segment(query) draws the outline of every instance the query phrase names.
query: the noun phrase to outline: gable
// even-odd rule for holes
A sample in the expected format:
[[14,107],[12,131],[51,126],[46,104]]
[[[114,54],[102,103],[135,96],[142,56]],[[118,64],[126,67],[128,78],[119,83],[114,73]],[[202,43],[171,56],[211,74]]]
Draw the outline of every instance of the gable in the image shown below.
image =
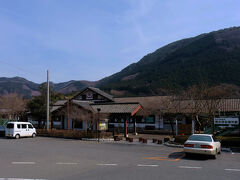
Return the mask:
[[88,88],[84,90],[77,95],[72,99],[77,100],[88,101],[92,101],[96,102],[94,101],[105,102],[109,102],[113,101],[109,98],[103,95],[103,92],[101,95],[98,91],[97,93],[96,91],[89,88]]

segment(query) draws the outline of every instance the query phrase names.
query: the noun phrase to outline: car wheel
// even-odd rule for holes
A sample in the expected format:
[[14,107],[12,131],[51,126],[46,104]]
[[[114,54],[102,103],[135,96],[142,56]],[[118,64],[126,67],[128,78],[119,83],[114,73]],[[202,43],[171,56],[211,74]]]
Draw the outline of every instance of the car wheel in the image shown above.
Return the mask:
[[35,138],[36,136],[35,132],[34,134],[33,132],[32,137]]
[[221,154],[221,149],[220,147],[218,154]]
[[20,137],[19,133],[18,135],[17,133],[15,136],[16,139],[19,139]]
[[216,148],[215,153],[212,157],[214,158],[212,159],[217,159],[217,155],[218,153]]

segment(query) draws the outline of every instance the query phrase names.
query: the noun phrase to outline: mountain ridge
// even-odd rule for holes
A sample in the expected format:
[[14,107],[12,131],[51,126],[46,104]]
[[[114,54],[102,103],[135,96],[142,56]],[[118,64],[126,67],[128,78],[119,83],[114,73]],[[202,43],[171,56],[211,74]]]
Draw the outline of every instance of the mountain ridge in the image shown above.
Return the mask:
[[[17,77],[0,77],[0,93],[1,95],[9,93],[16,93],[23,96],[28,98],[33,96],[37,96],[41,94],[38,90],[38,89],[42,83],[37,83],[33,82],[21,77],[15,76]],[[80,80],[81,81],[73,80],[69,81],[60,83],[56,83],[50,82],[50,85],[53,91],[65,94],[74,92],[89,86],[94,86],[96,82],[92,81]]]
[[[99,87],[110,92],[114,91],[119,93],[124,92],[125,95],[158,95],[156,94],[164,95],[173,89],[183,89],[201,82],[209,83],[209,85],[230,84],[240,86],[240,82],[238,77],[240,77],[240,27],[232,27],[234,28],[229,28],[202,34],[198,36],[177,41],[160,48],[153,52],[145,56],[139,61],[126,67],[121,71],[103,79],[98,82]],[[127,81],[123,81],[126,77],[130,77],[136,74],[135,78],[130,79]]]
[[[209,84],[210,86],[224,84],[240,86],[240,27],[233,27],[207,33],[201,34],[197,36],[176,41],[169,44],[158,49],[153,52],[146,55],[137,62],[131,64],[120,71],[110,76],[104,78],[98,81],[79,81],[73,80],[60,83],[51,83],[53,90],[59,92],[66,94],[75,91],[79,91],[84,88],[89,86],[98,87],[116,96],[135,96],[158,95],[166,95],[173,90],[185,89],[193,85],[203,82]],[[0,78],[0,94],[15,92],[30,97],[37,93],[37,91],[39,84],[32,82],[20,77],[11,78]]]

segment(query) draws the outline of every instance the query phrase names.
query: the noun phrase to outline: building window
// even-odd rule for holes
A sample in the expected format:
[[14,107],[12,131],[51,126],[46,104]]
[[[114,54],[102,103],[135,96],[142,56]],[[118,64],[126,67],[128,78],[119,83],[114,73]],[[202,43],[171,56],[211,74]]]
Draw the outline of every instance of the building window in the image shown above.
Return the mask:
[[86,100],[86,95],[82,95],[82,100]]
[[73,123],[73,128],[79,129],[83,129],[83,121],[79,120],[74,120]]
[[136,116],[136,123],[144,123],[145,122],[142,116]]
[[98,99],[98,95],[97,94],[93,94],[93,99],[96,100]]
[[155,116],[151,115],[152,116],[148,116],[146,119],[146,123],[150,124],[154,124],[155,122]]

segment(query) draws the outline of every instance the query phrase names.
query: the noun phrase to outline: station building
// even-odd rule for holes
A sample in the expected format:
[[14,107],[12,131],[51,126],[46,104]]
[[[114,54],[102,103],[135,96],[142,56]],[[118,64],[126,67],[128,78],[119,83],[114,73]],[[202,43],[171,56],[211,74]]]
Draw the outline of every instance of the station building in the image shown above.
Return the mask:
[[[96,130],[98,123],[100,129],[104,130],[115,131],[115,130],[122,131],[127,130],[131,132],[140,132],[146,130],[167,130],[176,129],[175,121],[177,120],[178,126],[183,127],[191,132],[193,115],[194,115],[194,103],[190,100],[182,100],[169,96],[157,96],[135,97],[131,97],[115,98],[111,95],[97,88],[88,87],[69,100],[60,100],[53,105],[51,110],[52,118],[52,127],[59,129],[90,130]],[[223,99],[218,102],[218,113],[219,117],[227,116],[236,117],[238,118],[240,110],[240,99]],[[203,112],[199,112],[200,115],[206,113],[207,109],[203,108]]]

